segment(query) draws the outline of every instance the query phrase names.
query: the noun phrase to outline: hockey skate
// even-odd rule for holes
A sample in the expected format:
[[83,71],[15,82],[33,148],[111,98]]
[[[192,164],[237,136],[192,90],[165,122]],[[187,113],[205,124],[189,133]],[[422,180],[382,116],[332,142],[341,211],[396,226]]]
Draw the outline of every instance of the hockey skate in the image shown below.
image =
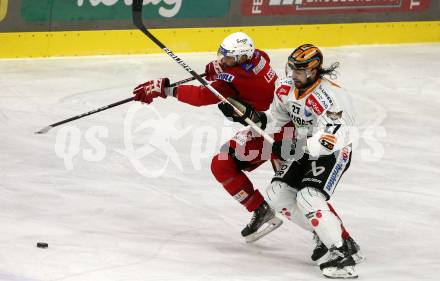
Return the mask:
[[[319,265],[329,260],[329,253],[327,248],[322,242],[316,234],[314,234],[314,239],[316,243],[316,247],[313,251],[311,258],[314,261]],[[348,250],[356,264],[358,264],[364,261],[365,257],[362,253],[359,246],[354,240],[351,236],[346,241],[345,239],[343,244],[347,246]]]
[[344,245],[338,248],[335,247],[330,249],[328,252],[329,254],[329,260],[321,264],[320,268],[324,276],[328,278],[337,279],[350,279],[357,278],[358,276],[355,270],[355,262],[349,252],[347,245],[344,242]]
[[266,202],[264,202],[259,208],[254,211],[251,220],[247,226],[241,231],[242,236],[244,237],[247,243],[253,243],[274,230],[283,224],[282,220],[276,217],[274,212]]
[[311,258],[314,261],[319,265],[329,260],[329,254],[328,249],[320,239],[316,233],[314,233],[313,241],[314,240],[316,244],[315,250],[314,248]]

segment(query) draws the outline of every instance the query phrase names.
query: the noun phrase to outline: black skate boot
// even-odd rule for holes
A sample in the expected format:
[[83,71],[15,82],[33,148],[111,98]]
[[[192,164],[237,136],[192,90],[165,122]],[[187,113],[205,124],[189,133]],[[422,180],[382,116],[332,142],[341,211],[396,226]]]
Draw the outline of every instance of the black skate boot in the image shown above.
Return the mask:
[[256,241],[271,232],[277,228],[282,225],[282,220],[276,217],[274,212],[266,202],[263,202],[253,213],[251,220],[247,226],[241,231],[242,236],[245,237],[246,243],[251,243]]
[[360,247],[354,240],[350,235],[346,241],[345,239],[344,243],[347,245],[349,253],[350,253],[356,264],[358,264],[362,262],[366,259],[364,255],[362,253],[360,249]]
[[[327,248],[322,242],[316,234],[315,232],[313,240],[314,239],[316,243],[316,247],[313,251],[311,258],[314,261],[319,265],[323,263],[324,262],[328,261],[329,257],[328,249]],[[357,265],[365,260],[365,258],[361,251],[359,246],[354,240],[350,235],[347,240],[344,240],[344,245],[346,245],[348,249],[349,252]]]
[[313,238],[316,244],[316,246],[312,254],[311,259],[317,263],[317,265],[319,265],[324,262],[328,261],[329,258],[328,249],[320,239],[316,233],[314,233],[314,237]]
[[320,268],[324,276],[329,278],[336,279],[350,279],[357,278],[358,276],[355,270],[355,264],[356,264],[349,251],[347,246],[344,242],[344,245],[338,248],[334,247],[329,250],[329,260],[321,264]]

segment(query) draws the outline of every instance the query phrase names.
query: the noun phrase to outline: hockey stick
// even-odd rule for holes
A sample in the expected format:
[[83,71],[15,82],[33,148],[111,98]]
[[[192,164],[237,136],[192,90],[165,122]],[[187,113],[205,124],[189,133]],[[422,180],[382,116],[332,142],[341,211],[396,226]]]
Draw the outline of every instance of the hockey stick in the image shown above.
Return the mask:
[[[189,65],[184,62],[181,58],[176,55],[169,49],[159,40],[152,34],[147,29],[144,24],[142,18],[143,0],[134,0],[132,6],[132,10],[133,22],[137,28],[141,31],[151,40],[166,53],[175,61],[180,65],[204,86],[210,90],[219,100],[230,105],[237,114],[242,117],[245,114],[232,104],[203,78],[194,71],[192,69]],[[259,127],[249,118],[245,118],[245,122],[251,126],[254,130],[266,139],[269,143],[273,144],[274,141],[272,137],[270,136]]]
[[[47,126],[36,132],[34,133],[37,134],[45,134],[50,130],[55,127],[87,116],[106,110],[114,107],[134,100],[134,96],[108,105],[107,105],[91,111],[75,116]],[[192,81],[196,79],[195,77],[190,77],[183,80],[174,83],[169,86],[169,87],[173,87]],[[207,74],[201,74],[200,77],[203,77]]]

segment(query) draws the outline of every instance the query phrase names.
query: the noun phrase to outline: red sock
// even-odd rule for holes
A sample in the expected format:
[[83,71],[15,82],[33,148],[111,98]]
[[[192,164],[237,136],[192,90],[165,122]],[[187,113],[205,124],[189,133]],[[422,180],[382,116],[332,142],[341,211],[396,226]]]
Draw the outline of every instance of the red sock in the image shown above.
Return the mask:
[[221,183],[228,193],[241,204],[246,207],[248,211],[252,212],[260,206],[264,202],[264,198],[259,192],[254,189],[253,185],[243,171],[240,170],[232,157],[228,154],[224,153],[220,153],[212,159],[211,170],[217,181]]
[[341,224],[341,228],[342,232],[341,235],[344,240],[346,240],[348,239],[350,235],[348,231],[346,229],[342,222],[341,218],[339,216],[336,212],[332,205],[328,202],[327,203],[330,210],[339,220]]

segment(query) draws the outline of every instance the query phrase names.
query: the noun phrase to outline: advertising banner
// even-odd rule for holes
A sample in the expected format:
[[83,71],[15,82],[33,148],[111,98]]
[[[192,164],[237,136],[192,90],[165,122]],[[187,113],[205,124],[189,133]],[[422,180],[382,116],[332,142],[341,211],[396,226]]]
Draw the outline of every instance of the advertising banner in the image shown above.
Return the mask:
[[0,0],[0,22],[5,18],[7,14],[8,4],[8,0]]
[[336,13],[347,14],[370,13],[397,12],[420,12],[428,9],[432,0],[242,0],[241,5],[242,15],[247,16],[287,15],[304,14],[312,15],[315,14],[323,14]]
[[[73,21],[96,20],[126,20],[131,18],[131,10],[132,0],[50,0],[44,1],[26,0],[22,0],[21,14],[23,19],[27,21]],[[197,0],[144,0],[145,9],[144,18],[152,19],[167,18],[186,18],[191,19],[204,18],[223,17],[229,12],[230,0],[201,1]]]

